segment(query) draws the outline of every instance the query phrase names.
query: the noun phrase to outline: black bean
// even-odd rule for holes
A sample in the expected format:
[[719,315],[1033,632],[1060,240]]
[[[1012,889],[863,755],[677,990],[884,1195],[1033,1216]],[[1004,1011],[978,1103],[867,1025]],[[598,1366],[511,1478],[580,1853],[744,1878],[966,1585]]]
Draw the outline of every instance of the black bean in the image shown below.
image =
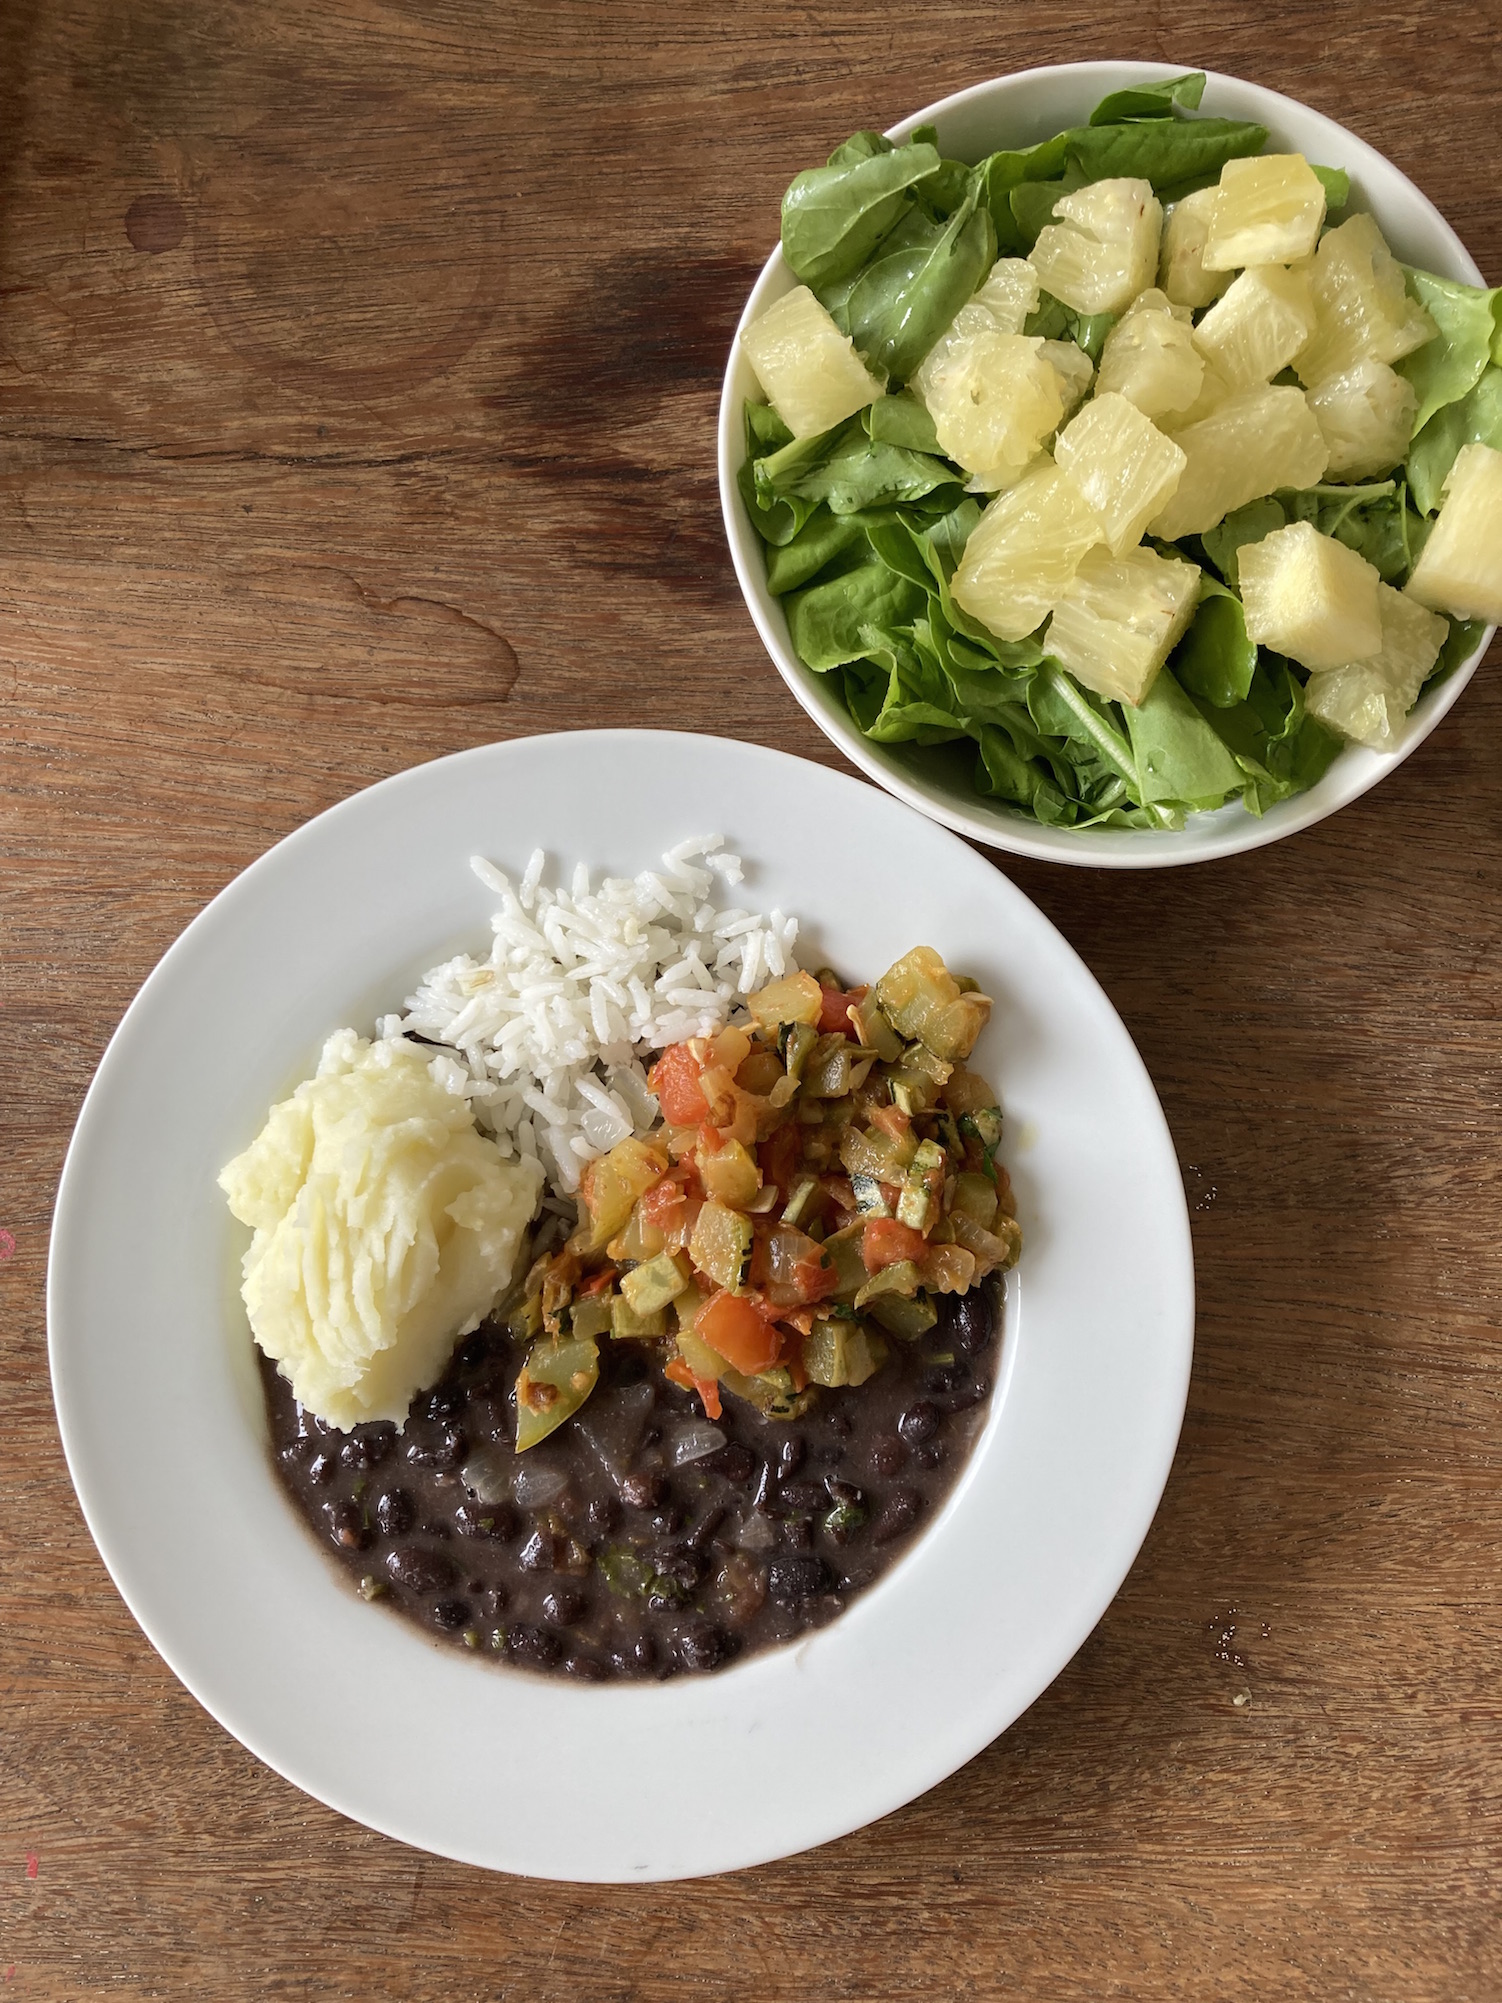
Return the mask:
[[489,1333],[482,1329],[476,1329],[460,1346],[453,1361],[462,1369],[472,1370],[489,1360],[493,1353],[492,1342]]
[[477,1437],[495,1445],[511,1445],[514,1430],[512,1416],[504,1400],[490,1397],[477,1397],[471,1401],[466,1417],[467,1428]]
[[924,1391],[933,1394],[943,1395],[952,1393],[968,1373],[964,1365],[956,1364],[931,1364],[921,1373],[920,1384]]
[[466,1401],[465,1394],[454,1386],[436,1388],[417,1400],[414,1408],[415,1416],[434,1421],[452,1418],[462,1410]]
[[714,1505],[709,1508],[704,1516],[692,1531],[689,1541],[695,1550],[702,1551],[712,1540],[725,1519],[727,1511],[723,1506]]
[[733,1650],[733,1641],[724,1631],[707,1622],[695,1622],[683,1630],[677,1641],[677,1657],[682,1667],[691,1672],[707,1672],[719,1666]]
[[698,1552],[687,1545],[660,1554],[652,1560],[659,1576],[671,1581],[686,1595],[691,1595],[702,1582],[708,1568],[708,1561]]
[[457,1467],[464,1459],[467,1445],[466,1436],[461,1428],[452,1425],[444,1428],[436,1439],[427,1441],[412,1440],[406,1448],[406,1458],[415,1465],[437,1469],[449,1469]]
[[589,1527],[607,1534],[619,1524],[621,1512],[619,1503],[613,1495],[606,1493],[592,1497],[585,1512],[585,1520]]
[[882,1503],[873,1521],[871,1535],[878,1544],[889,1542],[911,1529],[916,1522],[921,1511],[921,1498],[911,1489],[900,1487],[891,1491]]
[[658,1510],[667,1502],[670,1492],[669,1484],[665,1476],[657,1472],[645,1472],[626,1475],[619,1484],[621,1497],[628,1507],[641,1510]]
[[939,1466],[943,1458],[943,1449],[938,1440],[924,1444],[915,1450],[914,1459],[917,1465],[927,1470],[931,1470]]
[[833,1477],[827,1477],[824,1484],[830,1500],[841,1507],[850,1508],[859,1508],[864,1506],[865,1499],[862,1490],[853,1484]]
[[565,1628],[574,1625],[584,1614],[587,1604],[586,1595],[573,1586],[561,1585],[546,1593],[542,1602],[543,1617],[552,1625]]
[[456,1631],[470,1624],[471,1610],[468,1602],[462,1599],[448,1599],[438,1603],[433,1610],[433,1618],[439,1626],[447,1631]]
[[805,1447],[803,1439],[797,1435],[791,1435],[781,1441],[778,1452],[778,1471],[784,1481],[797,1474],[805,1459]]
[[457,1576],[457,1569],[446,1555],[409,1544],[396,1546],[386,1557],[386,1568],[393,1581],[414,1593],[422,1595],[438,1594],[451,1585]]
[[453,1526],[461,1536],[505,1541],[516,1535],[520,1525],[518,1514],[508,1503],[492,1504],[466,1502],[454,1509]]
[[831,1433],[841,1437],[848,1437],[853,1429],[853,1423],[848,1413],[838,1405],[830,1405],[825,1408],[823,1415],[825,1427]]
[[596,1682],[604,1680],[607,1672],[590,1657],[573,1653],[565,1659],[562,1666],[565,1674],[577,1680]]
[[990,1395],[991,1385],[989,1377],[974,1378],[969,1384],[960,1384],[943,1399],[944,1409],[951,1412],[963,1411],[981,1402]]
[[782,1540],[787,1548],[802,1551],[812,1549],[813,1535],[812,1523],[808,1517],[794,1517],[786,1520],[782,1526]]
[[768,1589],[770,1597],[780,1605],[791,1607],[828,1593],[834,1589],[833,1575],[824,1560],[816,1556],[779,1556],[773,1558],[768,1569]]
[[666,1507],[658,1510],[648,1519],[648,1527],[653,1535],[660,1538],[670,1536],[680,1528],[685,1520],[683,1509],[674,1502]]
[[516,1623],[509,1630],[507,1636],[507,1651],[512,1660],[524,1666],[542,1669],[553,1667],[563,1654],[563,1646],[559,1639],[543,1628],[527,1623]]
[[351,1500],[346,1499],[325,1505],[325,1516],[329,1533],[334,1543],[341,1548],[352,1551],[362,1549],[372,1540],[358,1504]]
[[957,1346],[967,1354],[975,1355],[989,1344],[995,1333],[996,1310],[995,1291],[991,1286],[980,1286],[956,1298],[949,1322],[949,1332]]
[[307,1478],[310,1483],[319,1486],[325,1485],[333,1476],[336,1466],[336,1457],[332,1452],[320,1451],[313,1456],[307,1467]]
[[611,1656],[612,1667],[620,1674],[638,1676],[650,1674],[656,1664],[656,1650],[652,1637],[642,1634]]
[[929,1439],[937,1429],[939,1422],[939,1414],[936,1407],[928,1400],[919,1400],[902,1413],[898,1421],[898,1429],[903,1440],[910,1446],[915,1446]]
[[505,1611],[509,1597],[504,1587],[497,1585],[490,1585],[482,1589],[478,1594],[481,1610],[485,1617],[493,1621]]
[[889,1477],[900,1471],[907,1459],[906,1449],[900,1440],[891,1436],[880,1436],[871,1444],[868,1454],[868,1462],[873,1473],[880,1477]]
[[352,1471],[362,1471],[378,1464],[388,1456],[395,1439],[395,1427],[370,1427],[351,1435],[340,1448],[339,1458],[342,1465]]
[[414,1524],[416,1512],[411,1498],[404,1489],[396,1488],[383,1493],[376,1501],[374,1511],[376,1526],[382,1535],[395,1537],[405,1534]]
[[809,1513],[821,1507],[826,1499],[823,1484],[817,1481],[784,1481],[777,1493],[775,1500],[779,1506],[800,1513]]
[[517,1555],[520,1566],[526,1571],[548,1571],[553,1569],[557,1552],[557,1539],[551,1532],[535,1529],[522,1546]]
[[717,1474],[734,1485],[743,1485],[755,1471],[757,1463],[749,1449],[739,1442],[731,1442],[699,1460],[698,1466]]

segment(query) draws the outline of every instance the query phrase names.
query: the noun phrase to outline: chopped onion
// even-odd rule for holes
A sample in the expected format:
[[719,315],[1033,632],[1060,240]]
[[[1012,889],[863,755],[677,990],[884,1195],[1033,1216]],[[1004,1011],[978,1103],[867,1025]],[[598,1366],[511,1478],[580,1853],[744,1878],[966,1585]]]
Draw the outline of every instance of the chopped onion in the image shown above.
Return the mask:
[[490,1452],[471,1456],[460,1469],[460,1479],[467,1490],[481,1503],[495,1505],[511,1500],[514,1456],[509,1453]]
[[674,1433],[669,1440],[669,1460],[674,1467],[680,1467],[707,1456],[726,1444],[726,1434],[710,1423],[690,1422]]
[[753,1510],[743,1521],[734,1539],[736,1546],[742,1550],[759,1551],[771,1548],[776,1540],[776,1530],[771,1518],[760,1510]]
[[585,1439],[608,1473],[617,1479],[626,1473],[638,1446],[655,1401],[655,1390],[650,1382],[645,1381],[602,1395],[597,1393],[570,1422],[572,1429]]
[[517,1461],[512,1480],[512,1495],[518,1506],[527,1509],[544,1507],[558,1499],[568,1485],[568,1471],[564,1466],[534,1460],[532,1453]]

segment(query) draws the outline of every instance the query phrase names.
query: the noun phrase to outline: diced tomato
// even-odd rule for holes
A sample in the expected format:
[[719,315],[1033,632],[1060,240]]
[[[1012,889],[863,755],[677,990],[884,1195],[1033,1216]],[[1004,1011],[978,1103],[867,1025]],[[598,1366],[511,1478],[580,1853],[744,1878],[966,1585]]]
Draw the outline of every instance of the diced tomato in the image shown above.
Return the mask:
[[757,1157],[763,1183],[775,1184],[785,1199],[796,1179],[801,1158],[802,1140],[800,1128],[795,1121],[788,1121],[757,1147]]
[[685,1186],[681,1178],[669,1174],[654,1185],[638,1200],[637,1209],[642,1221],[662,1229],[674,1210],[685,1198]]
[[821,985],[821,1009],[817,1026],[820,1033],[828,1034],[841,1033],[854,1039],[856,1032],[849,1016],[850,1005],[862,1001],[868,991],[864,986],[848,992]]
[[795,1342],[791,1347],[786,1358],[786,1362],[795,1392],[802,1392],[807,1386],[809,1379],[802,1360],[801,1343]]
[[863,1262],[868,1273],[874,1274],[891,1265],[904,1261],[920,1261],[927,1250],[927,1242],[919,1232],[892,1218],[873,1218],[868,1219],[862,1235],[861,1248]]
[[680,1127],[701,1125],[710,1119],[711,1109],[700,1085],[701,1065],[688,1044],[676,1044],[664,1051],[649,1075],[649,1084],[659,1100],[665,1120],[671,1125]]
[[722,1410],[717,1383],[712,1379],[703,1379],[695,1377],[686,1361],[681,1355],[673,1358],[664,1366],[664,1375],[671,1381],[699,1395],[707,1417],[712,1420],[720,1419]]
[[754,1375],[776,1363],[783,1339],[772,1321],[753,1298],[721,1291],[704,1303],[695,1319],[695,1332],[737,1370],[746,1375]]
[[579,1298],[588,1297],[607,1290],[613,1285],[617,1277],[617,1268],[612,1265],[603,1268],[583,1281],[578,1290]]
[[897,1106],[878,1106],[871,1109],[870,1122],[895,1140],[902,1141],[911,1130],[911,1118]]

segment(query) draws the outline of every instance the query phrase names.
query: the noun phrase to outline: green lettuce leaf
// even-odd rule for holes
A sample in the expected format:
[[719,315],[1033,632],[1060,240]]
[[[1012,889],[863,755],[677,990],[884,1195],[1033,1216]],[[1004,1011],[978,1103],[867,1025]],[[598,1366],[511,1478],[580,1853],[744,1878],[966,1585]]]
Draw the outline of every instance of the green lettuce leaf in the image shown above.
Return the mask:
[[1488,365],[1468,394],[1436,411],[1411,444],[1406,467],[1409,486],[1421,514],[1434,515],[1441,503],[1443,485],[1461,448],[1467,444],[1480,442],[1502,451],[1502,368]]
[[941,456],[941,451],[932,419],[924,405],[911,393],[905,392],[886,396],[867,406],[861,414],[861,420],[870,438],[877,443],[895,445],[906,449]]
[[1194,72],[1150,84],[1129,87],[1108,95],[1097,104],[1088,121],[1090,126],[1099,126],[1131,119],[1172,117],[1176,109],[1195,110],[1200,103],[1206,80],[1205,72]]
[[980,181],[972,177],[969,193],[947,223],[940,224],[914,208],[883,242],[876,257],[864,268],[842,304],[845,329],[868,364],[897,381],[905,381],[981,283],[996,257],[996,235],[988,209],[980,204]]
[[1171,668],[1180,685],[1192,696],[1217,709],[1228,709],[1247,699],[1257,666],[1258,648],[1247,636],[1241,602],[1233,593],[1202,572],[1200,601],[1189,629],[1172,657]]
[[801,281],[816,290],[857,272],[910,204],[909,191],[940,170],[940,157],[934,145],[923,143],[894,148],[888,143],[868,151],[879,135],[856,134],[835,152],[825,167],[807,170],[795,177],[783,200],[781,242],[788,264]]
[[1476,385],[1490,360],[1502,361],[1502,288],[1488,290],[1469,286],[1404,267],[1410,290],[1437,323],[1439,335],[1399,362],[1396,367],[1415,387],[1419,400],[1413,435],[1422,431],[1437,411],[1463,399]]
[[881,634],[909,622],[923,607],[923,594],[883,564],[875,560],[791,594],[784,600],[794,649],[804,663],[819,673],[864,658],[879,641]]
[[1138,776],[1140,802],[1145,806],[1164,802],[1200,810],[1215,807],[1243,789],[1243,773],[1216,728],[1211,726],[1168,669],[1162,670],[1140,706],[1125,708],[1126,724]]

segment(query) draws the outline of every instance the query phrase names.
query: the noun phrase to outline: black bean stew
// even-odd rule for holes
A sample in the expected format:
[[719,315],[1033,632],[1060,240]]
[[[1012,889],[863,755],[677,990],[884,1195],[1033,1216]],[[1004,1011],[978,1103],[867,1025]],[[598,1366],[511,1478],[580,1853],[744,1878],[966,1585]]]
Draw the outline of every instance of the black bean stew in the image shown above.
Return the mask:
[[268,1359],[260,1357],[276,1472],[299,1511],[367,1599],[381,1599],[443,1639],[518,1667],[590,1680],[712,1670],[743,1654],[783,1644],[833,1619],[907,1549],[946,1497],[980,1432],[997,1365],[1002,1283],[998,1279],[942,1300],[939,1323],[918,1340],[892,1342],[890,1362],[857,1390],[822,1395],[797,1419],[769,1419],[735,1397],[711,1425],[694,1394],[664,1379],[632,1342],[603,1343],[599,1386],[574,1420],[522,1456],[515,1453],[518,1350],[502,1329],[488,1325],[464,1341],[440,1384],[417,1399],[404,1430],[373,1423],[342,1434],[305,1413]]

